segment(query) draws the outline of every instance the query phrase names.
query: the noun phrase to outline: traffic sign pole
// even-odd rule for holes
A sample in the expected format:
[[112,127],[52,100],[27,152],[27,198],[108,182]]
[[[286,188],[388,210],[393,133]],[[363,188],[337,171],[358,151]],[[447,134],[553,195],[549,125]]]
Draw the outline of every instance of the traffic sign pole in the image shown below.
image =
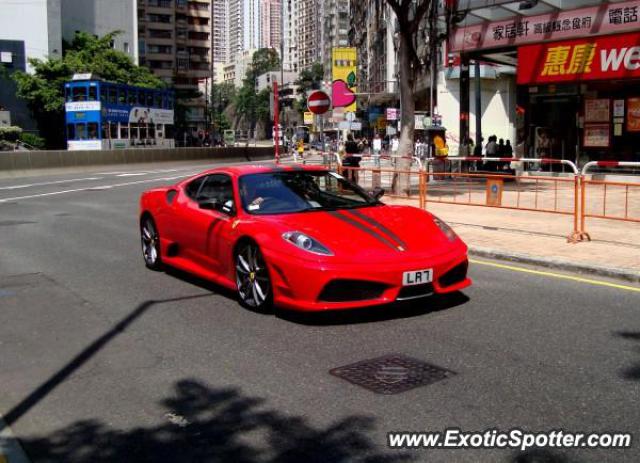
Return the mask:
[[279,103],[278,86],[277,81],[274,80],[273,84],[274,100],[274,127],[275,157],[275,162],[279,163],[280,158],[280,154],[279,141],[280,137],[279,116]]

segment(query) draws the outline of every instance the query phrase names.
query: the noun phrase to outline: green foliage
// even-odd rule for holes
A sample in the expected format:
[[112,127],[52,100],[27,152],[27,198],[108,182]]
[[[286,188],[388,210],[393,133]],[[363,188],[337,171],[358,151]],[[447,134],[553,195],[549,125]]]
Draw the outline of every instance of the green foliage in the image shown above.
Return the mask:
[[46,140],[39,136],[32,133],[26,132],[20,133],[20,140],[26,144],[38,149],[44,149],[46,146]]
[[212,121],[214,129],[220,132],[227,130],[231,128],[231,124],[227,117],[224,113],[215,113],[213,116]]
[[295,83],[298,87],[298,97],[294,103],[294,109],[302,114],[307,111],[306,98],[307,93],[312,90],[321,88],[322,80],[323,82],[324,72],[323,67],[321,63],[314,63],[311,68],[301,71],[298,78]]
[[224,111],[236,98],[237,91],[235,87],[232,83],[224,83],[220,84],[213,84],[211,91],[212,111],[215,113]]
[[22,128],[15,126],[10,126],[6,127],[0,127],[0,140],[4,141],[13,142],[19,139],[19,138],[22,133]]
[[279,70],[280,62],[277,52],[273,49],[259,49],[254,53],[251,66],[243,82],[243,86],[238,90],[235,96],[235,100],[236,110],[239,115],[243,116],[251,122],[252,128],[259,120],[268,124],[270,112],[270,104],[271,92],[268,88],[260,92],[256,93],[256,81],[257,77],[267,72]]
[[70,80],[74,73],[93,73],[106,81],[152,88],[161,88],[165,86],[164,82],[155,76],[148,68],[136,66],[128,55],[111,47],[112,40],[120,32],[113,32],[99,38],[83,32],[78,32],[70,44],[65,43],[62,59],[29,59],[35,74],[20,72],[12,73],[17,86],[17,95],[26,100],[38,124],[41,134],[46,138],[48,147],[59,148],[64,146],[64,83]]

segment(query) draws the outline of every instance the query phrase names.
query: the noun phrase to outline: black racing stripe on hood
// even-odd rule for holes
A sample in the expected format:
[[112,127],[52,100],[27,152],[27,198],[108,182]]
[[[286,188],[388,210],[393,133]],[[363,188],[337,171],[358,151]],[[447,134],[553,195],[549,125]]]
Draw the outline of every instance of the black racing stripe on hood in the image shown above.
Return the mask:
[[388,239],[384,236],[369,228],[352,218],[342,214],[337,211],[327,211],[329,215],[330,215],[351,225],[368,234],[389,247],[396,251],[400,251],[400,249]]
[[393,240],[399,245],[405,249],[407,248],[406,244],[393,232],[385,226],[374,219],[356,210],[346,210],[345,212],[349,214],[353,215],[366,222],[372,226],[378,229],[384,233]]

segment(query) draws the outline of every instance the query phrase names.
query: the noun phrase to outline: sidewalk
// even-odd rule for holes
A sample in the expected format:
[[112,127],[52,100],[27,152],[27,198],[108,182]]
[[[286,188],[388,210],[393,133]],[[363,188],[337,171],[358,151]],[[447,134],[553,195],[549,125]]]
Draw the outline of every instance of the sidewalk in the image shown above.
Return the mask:
[[[626,279],[640,284],[640,224],[607,220],[587,219],[586,227],[593,241],[574,244],[567,243],[567,238],[572,232],[572,216],[474,206],[428,203],[426,209],[449,223],[470,248],[470,254],[535,264],[560,269]],[[417,202],[385,198],[387,204],[406,204],[417,206]]]

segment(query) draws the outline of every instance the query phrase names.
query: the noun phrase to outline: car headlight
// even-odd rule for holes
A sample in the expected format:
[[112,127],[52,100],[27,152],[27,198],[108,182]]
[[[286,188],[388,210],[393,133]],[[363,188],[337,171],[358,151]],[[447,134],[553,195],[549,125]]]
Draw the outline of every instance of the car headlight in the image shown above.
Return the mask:
[[434,222],[450,241],[455,241],[458,237],[454,230],[445,222],[436,216],[432,215]]
[[333,254],[328,248],[315,239],[303,233],[295,231],[287,232],[282,235],[283,239],[293,244],[301,249],[311,253],[322,255],[332,256]]

